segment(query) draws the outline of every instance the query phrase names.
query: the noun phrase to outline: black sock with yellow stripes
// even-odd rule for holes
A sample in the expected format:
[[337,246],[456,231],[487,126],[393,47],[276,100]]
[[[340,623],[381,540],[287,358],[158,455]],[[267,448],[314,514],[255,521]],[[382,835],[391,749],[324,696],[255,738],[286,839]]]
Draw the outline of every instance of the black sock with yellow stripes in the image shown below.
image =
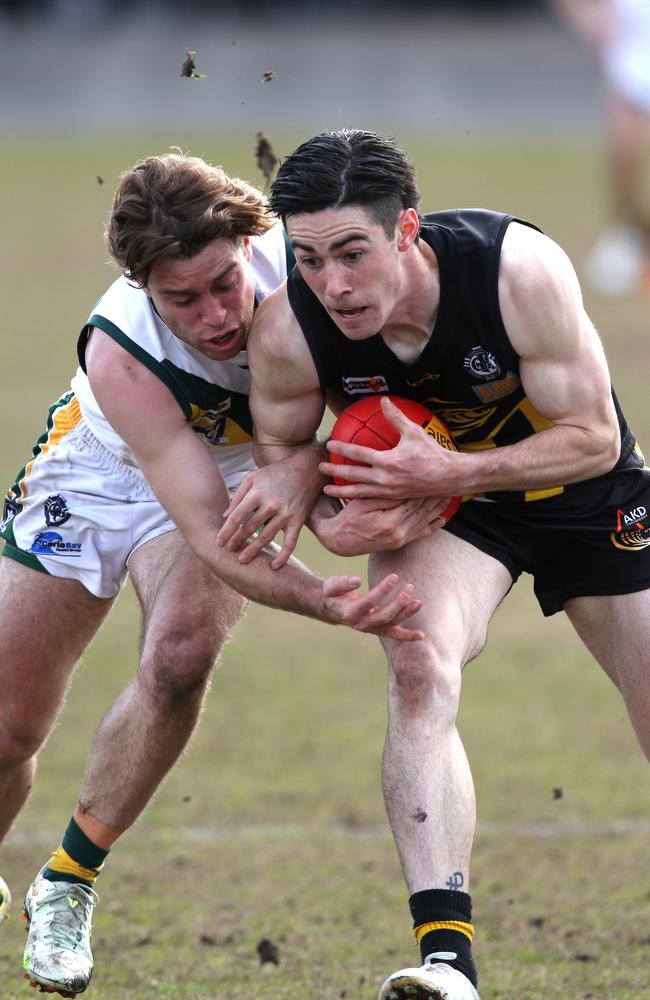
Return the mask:
[[430,955],[435,955],[433,961],[445,962],[460,970],[476,987],[477,983],[477,974],[471,951],[471,942],[475,931],[471,922],[471,895],[460,891],[431,889],[417,892],[410,897],[409,904],[414,923],[414,933],[420,948],[423,962]]
[[109,851],[95,845],[72,818],[66,830],[61,844],[53,853],[48,864],[44,870],[42,877],[50,881],[62,881],[72,883],[81,883],[91,887],[99,875]]

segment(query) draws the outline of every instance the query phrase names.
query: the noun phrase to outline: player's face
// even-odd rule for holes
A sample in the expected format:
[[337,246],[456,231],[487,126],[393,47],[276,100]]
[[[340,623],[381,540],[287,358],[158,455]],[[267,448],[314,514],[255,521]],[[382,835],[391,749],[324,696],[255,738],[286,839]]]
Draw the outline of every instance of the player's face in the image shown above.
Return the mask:
[[223,360],[236,356],[245,346],[254,311],[254,282],[250,266],[251,250],[250,239],[246,237],[239,240],[215,239],[194,256],[189,258],[161,258],[152,268],[146,290],[161,318],[178,338],[213,360]]
[[352,340],[365,339],[379,332],[393,315],[399,302],[399,239],[390,241],[382,227],[362,207],[350,205],[339,208],[329,208],[317,212],[292,215],[287,218],[287,229],[302,276],[342,332]]

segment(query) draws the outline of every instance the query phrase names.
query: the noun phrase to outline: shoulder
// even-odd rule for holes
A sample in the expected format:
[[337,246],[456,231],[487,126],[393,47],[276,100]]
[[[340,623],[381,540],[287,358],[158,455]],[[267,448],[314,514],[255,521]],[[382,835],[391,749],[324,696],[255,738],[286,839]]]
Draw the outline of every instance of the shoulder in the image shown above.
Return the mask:
[[297,384],[302,391],[320,385],[311,354],[299,324],[290,306],[285,282],[260,305],[256,312],[249,335],[247,350],[253,382],[257,384],[262,380],[292,382],[292,389]]
[[582,297],[578,280],[571,261],[564,250],[550,238],[537,230],[513,221],[508,227],[502,245],[499,270],[499,298],[504,323],[514,347],[522,355],[535,344],[574,330],[583,312]]
[[256,310],[248,339],[248,348],[266,355],[281,358],[289,349],[300,331],[296,318],[291,308],[287,292],[286,279],[275,291],[268,295]]
[[261,236],[251,238],[252,254],[251,264],[255,283],[256,298],[259,303],[276,289],[286,277],[292,262],[288,254],[288,245],[283,226],[279,222]]

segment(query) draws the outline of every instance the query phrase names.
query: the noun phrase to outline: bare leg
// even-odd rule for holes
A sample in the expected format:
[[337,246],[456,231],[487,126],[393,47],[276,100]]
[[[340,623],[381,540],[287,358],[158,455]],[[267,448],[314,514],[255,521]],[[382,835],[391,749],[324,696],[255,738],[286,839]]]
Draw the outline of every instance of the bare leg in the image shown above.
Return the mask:
[[372,578],[393,571],[416,583],[416,591],[425,604],[413,625],[426,631],[426,639],[416,643],[384,642],[389,661],[388,697],[389,719],[383,762],[383,780],[385,803],[409,893],[432,888],[462,888],[468,892],[469,864],[475,824],[475,802],[473,784],[467,758],[456,727],[463,665],[476,656],[484,644],[491,616],[513,582],[504,565],[442,530],[427,539],[413,543],[396,552],[380,553],[371,558]]
[[186,744],[196,724],[212,670],[222,648],[245,607],[245,599],[217,579],[191,551],[176,530],[148,542],[134,553],[129,568],[143,611],[143,639],[139,672],[106,714],[98,730],[75,818],[78,824],[95,844],[106,849],[135,821]]
[[4,837],[27,798],[34,779],[37,751],[47,737],[62,705],[75,664],[110,609],[112,601],[94,597],[78,582],[41,573],[4,557],[0,562],[0,602],[2,609],[0,620],[0,724],[0,840]]
[[614,211],[618,218],[643,228],[645,223],[641,208],[642,200],[643,149],[647,139],[648,123],[647,115],[640,109],[618,95],[609,95],[609,104],[606,126],[607,166]]
[[650,759],[650,589],[636,593],[614,596],[598,596],[572,599],[566,603],[565,610],[569,619],[586,646],[621,692],[635,732],[646,757]]

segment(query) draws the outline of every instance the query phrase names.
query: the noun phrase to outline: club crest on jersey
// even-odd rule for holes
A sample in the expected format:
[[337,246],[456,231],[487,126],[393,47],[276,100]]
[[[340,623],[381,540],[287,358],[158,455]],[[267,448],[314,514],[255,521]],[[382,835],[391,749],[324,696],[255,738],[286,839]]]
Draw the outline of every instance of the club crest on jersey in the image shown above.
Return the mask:
[[59,494],[57,495],[51,495],[45,500],[43,504],[46,522],[48,526],[60,526],[70,519],[71,515],[64,497]]
[[470,373],[473,377],[486,380],[494,378],[500,374],[501,370],[500,366],[496,358],[490,351],[479,345],[472,348],[466,356],[463,363],[464,369]]
[[348,395],[376,394],[389,391],[385,377],[381,375],[376,376],[358,377],[342,377],[342,384],[344,393]]
[[201,409],[194,405],[190,422],[193,430],[203,436],[211,445],[228,444],[228,438],[224,436],[227,419],[226,415],[233,403],[230,396],[218,403],[217,408],[209,409]]
[[622,550],[631,551],[638,551],[650,545],[650,522],[647,516],[647,509],[642,504],[628,511],[624,511],[619,508],[616,512],[616,530],[610,533],[610,537],[614,546]]

